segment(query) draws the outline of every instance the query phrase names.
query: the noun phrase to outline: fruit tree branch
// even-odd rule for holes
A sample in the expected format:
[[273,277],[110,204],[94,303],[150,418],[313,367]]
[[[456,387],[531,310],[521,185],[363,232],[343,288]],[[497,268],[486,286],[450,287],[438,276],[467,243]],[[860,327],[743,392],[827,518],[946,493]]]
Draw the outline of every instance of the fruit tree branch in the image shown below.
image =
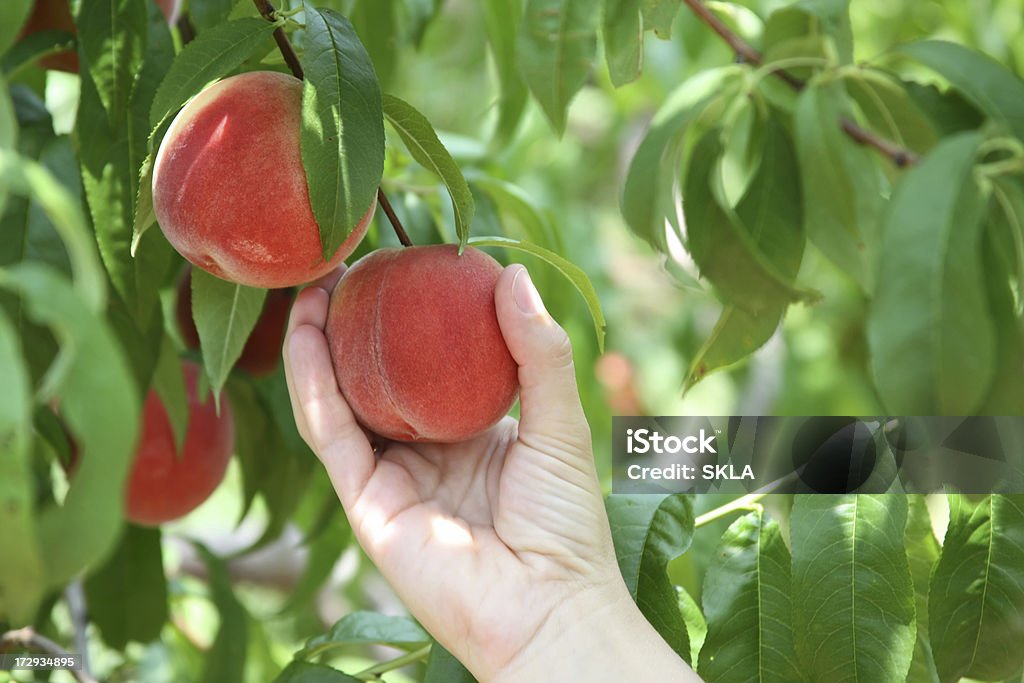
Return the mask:
[[[903,168],[916,164],[920,157],[912,151],[904,148],[892,141],[879,136],[863,128],[847,117],[842,117],[838,123],[846,135],[856,142],[874,149],[889,159],[896,167]],[[718,35],[746,62],[756,66],[763,64],[763,56],[733,31],[721,20],[700,0],[680,0],[692,10],[697,17]],[[806,84],[783,69],[771,71],[774,75],[785,82],[796,91],[801,91]]]
[[[303,79],[304,73],[298,57],[293,47],[290,43],[282,27],[274,29],[273,36],[286,63],[296,78]],[[277,20],[276,11],[272,4],[267,0],[252,0],[262,17],[269,21],[273,22]]]
[[[304,78],[304,73],[298,57],[293,47],[281,27],[274,29],[273,35],[281,53],[294,76],[300,80]],[[400,242],[405,246],[412,246],[412,242],[392,208],[382,189],[378,187],[377,196],[378,201],[389,220]],[[269,0],[252,0],[262,17],[272,22],[277,20],[275,9]]]
[[394,211],[392,206],[384,193],[382,189],[378,188],[377,198],[381,207],[388,218],[401,244],[406,247],[413,246],[412,242]]
[[[70,657],[70,653],[65,650],[57,643],[37,633],[30,626],[21,629],[9,631],[0,636],[0,652],[15,647],[56,657]],[[96,679],[86,672],[72,669],[68,672],[80,683],[97,683]]]

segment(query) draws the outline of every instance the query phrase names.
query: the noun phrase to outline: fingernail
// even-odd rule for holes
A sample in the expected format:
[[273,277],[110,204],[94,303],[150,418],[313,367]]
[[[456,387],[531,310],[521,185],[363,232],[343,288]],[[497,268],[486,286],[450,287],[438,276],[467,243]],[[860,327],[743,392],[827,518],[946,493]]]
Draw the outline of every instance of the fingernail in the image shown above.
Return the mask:
[[516,274],[513,283],[513,297],[516,305],[522,313],[530,316],[543,315],[547,314],[544,304],[529,275],[525,267]]

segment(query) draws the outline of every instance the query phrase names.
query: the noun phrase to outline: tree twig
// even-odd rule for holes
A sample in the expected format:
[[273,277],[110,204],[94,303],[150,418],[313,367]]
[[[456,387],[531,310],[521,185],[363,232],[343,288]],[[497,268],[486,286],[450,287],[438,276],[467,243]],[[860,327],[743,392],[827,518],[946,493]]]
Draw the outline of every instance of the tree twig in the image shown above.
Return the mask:
[[[916,164],[920,157],[914,152],[902,147],[894,142],[863,128],[846,116],[839,120],[838,124],[846,135],[856,142],[872,148],[889,159],[896,167],[903,168]],[[763,65],[763,57],[759,52],[735,33],[700,0],[680,0],[692,10],[697,17],[725,41],[744,61],[753,65]],[[806,83],[783,69],[770,72],[785,82],[796,91],[802,90]]]
[[[282,28],[279,27],[274,30],[273,35],[280,51],[286,63],[296,78],[303,79],[304,73],[301,64],[293,47],[290,43]],[[267,0],[253,0],[256,7],[263,18],[272,22],[277,20],[276,11],[272,4]]]
[[[12,647],[24,648],[30,651],[57,657],[70,657],[71,653],[67,652],[57,643],[37,633],[30,626],[21,629],[9,631],[0,636],[0,652],[8,650]],[[98,683],[95,679],[85,671],[72,669],[68,672],[80,683]]]
[[377,198],[380,205],[390,222],[401,244],[406,247],[414,246],[411,240],[397,216],[382,189],[378,188]]

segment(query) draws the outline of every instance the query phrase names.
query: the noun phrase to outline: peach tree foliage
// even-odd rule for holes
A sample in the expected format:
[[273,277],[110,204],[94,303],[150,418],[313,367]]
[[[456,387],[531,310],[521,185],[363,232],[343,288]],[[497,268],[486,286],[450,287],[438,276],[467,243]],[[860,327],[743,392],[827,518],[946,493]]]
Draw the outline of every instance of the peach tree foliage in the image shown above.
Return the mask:
[[[892,414],[1021,414],[1024,409],[1024,84],[1014,69],[969,47],[911,33],[882,57],[855,63],[854,6],[843,0],[729,3],[670,0],[317,0],[286,3],[291,11],[261,17],[258,1],[186,0],[173,27],[155,4],[138,0],[74,0],[75,31],[19,35],[33,0],[6,0],[0,12],[0,542],[0,631],[29,625],[74,650],[65,607],[83,592],[93,638],[113,679],[126,680],[145,657],[161,651],[190,680],[362,681],[409,662],[432,683],[472,680],[463,668],[411,619],[355,610],[326,630],[312,618],[314,601],[352,537],[325,476],[295,430],[281,371],[256,379],[235,366],[267,294],[195,271],[191,284],[200,349],[184,352],[203,363],[208,391],[230,396],[236,422],[243,519],[264,508],[266,527],[244,556],[269,545],[289,526],[299,529],[307,558],[280,611],[295,621],[289,638],[268,628],[257,600],[233,579],[227,554],[195,542],[194,554],[206,564],[203,596],[219,617],[215,636],[200,648],[170,618],[188,590],[164,573],[167,532],[125,524],[120,504],[146,391],[160,394],[179,439],[188,425],[172,294],[183,263],[156,227],[150,188],[154,155],[176,112],[209,82],[251,69],[294,71],[275,41],[286,36],[303,70],[302,157],[325,254],[333,253],[384,187],[414,240],[519,250],[546,291],[567,290],[552,306],[570,321],[581,369],[601,350],[605,323],[592,276],[599,264],[570,261],[570,227],[500,173],[535,118],[547,121],[546,144],[574,135],[570,105],[583,87],[628,90],[647,71],[664,68],[665,46],[681,49],[700,67],[663,93],[615,182],[622,224],[662,254],[679,286],[710,292],[720,304],[718,323],[685,357],[685,388],[758,352],[796,306],[813,315],[834,281],[820,274],[832,268],[864,304],[855,329],[880,406]],[[772,497],[717,513],[703,497],[610,495],[607,502],[622,573],[634,598],[663,637],[708,681],[1019,681],[1024,657],[1024,497],[948,495],[949,526],[941,539],[920,496],[853,495]],[[460,75],[494,88],[487,130],[472,141],[438,133],[405,91],[416,61],[440,60],[422,50],[431,29],[469,21],[488,59],[460,64]],[[38,57],[72,48],[80,59],[75,119],[55,128]],[[402,653],[367,669],[336,659],[379,643]],[[358,254],[395,242],[381,211]],[[70,463],[75,447],[88,454],[69,483],[53,463]],[[570,281],[544,287],[546,266]],[[458,82],[436,84],[458,106]],[[345,589],[359,597],[362,574]],[[594,383],[582,376],[585,405]]]

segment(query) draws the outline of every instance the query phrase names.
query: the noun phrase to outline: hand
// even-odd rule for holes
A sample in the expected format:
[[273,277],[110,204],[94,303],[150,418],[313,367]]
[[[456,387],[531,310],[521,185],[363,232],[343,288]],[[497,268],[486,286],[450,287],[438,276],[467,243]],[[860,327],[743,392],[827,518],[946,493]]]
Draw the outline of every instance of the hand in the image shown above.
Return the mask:
[[[506,418],[479,437],[455,445],[383,442],[363,432],[337,387],[324,333],[329,294],[338,275],[302,291],[293,307],[285,347],[285,364],[290,394],[299,432],[325,465],[358,540],[414,616],[480,679],[553,680],[550,644],[571,648],[566,635],[574,632],[582,644],[595,637],[579,624],[599,630],[618,620],[629,635],[646,638],[668,652],[684,673],[689,672],[635,609],[619,573],[592,455],[590,431],[579,401],[568,337],[547,313],[525,269],[517,264],[503,271],[495,291],[496,312],[506,344],[519,367],[521,422]],[[609,666],[597,668],[604,676],[587,680],[613,680]],[[593,623],[599,613],[605,623]]]

